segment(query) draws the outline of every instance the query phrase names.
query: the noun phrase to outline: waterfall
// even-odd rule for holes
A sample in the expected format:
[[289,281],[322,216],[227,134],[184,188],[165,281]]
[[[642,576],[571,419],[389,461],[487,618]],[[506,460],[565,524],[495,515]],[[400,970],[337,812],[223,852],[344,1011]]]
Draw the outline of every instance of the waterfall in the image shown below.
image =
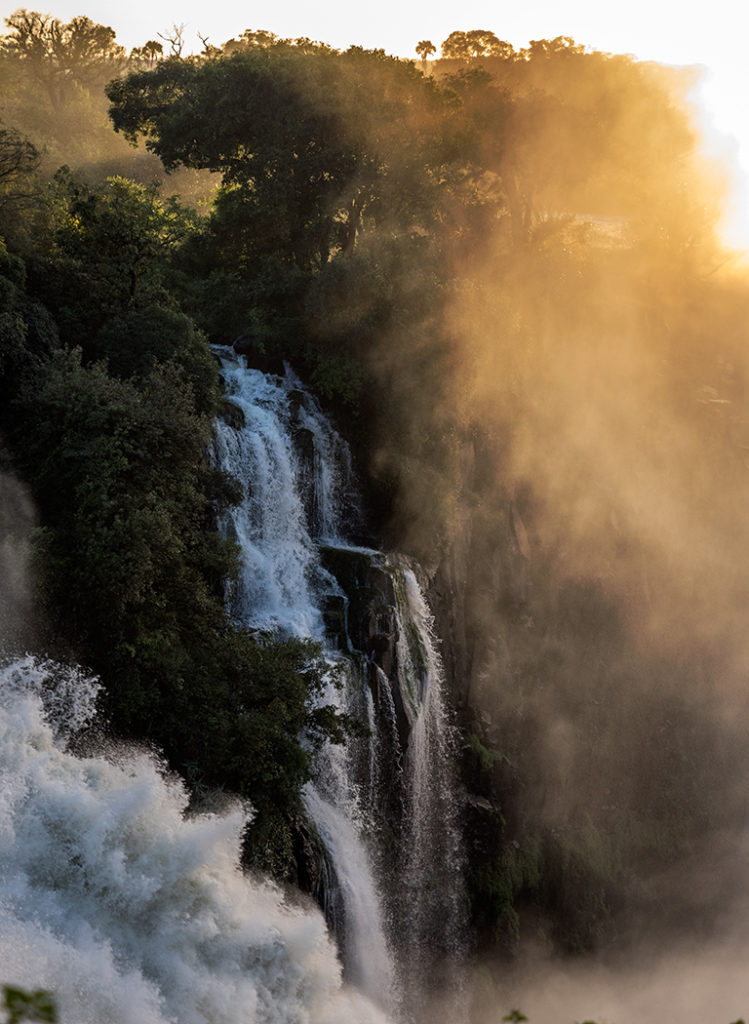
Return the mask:
[[[283,634],[324,640],[323,608],[326,597],[345,597],[335,579],[321,564],[319,543],[340,544],[341,515],[352,502],[351,466],[347,448],[291,372],[280,378],[247,369],[243,360],[224,359],[222,367],[227,393],[241,413],[242,425],[218,421],[216,442],[218,463],[244,486],[244,500],[228,514],[223,529],[239,543],[241,565],[238,592],[229,599],[234,618],[247,629],[274,629]],[[393,959],[384,931],[380,902],[369,851],[363,837],[365,826],[349,750],[328,743],[317,757],[316,780],[305,787],[304,802],[333,866],[341,912],[333,922],[344,936],[343,955],[349,978],[388,1011],[397,1005]],[[352,705],[350,678],[342,689],[338,674],[348,675],[336,652],[327,650],[331,670],[321,701],[345,712]]]
[[452,1004],[454,1020],[461,1003],[460,966],[465,927],[465,911],[462,887],[463,862],[459,823],[459,806],[453,776],[454,734],[448,718],[444,695],[444,677],[431,615],[413,570],[407,567],[397,573],[398,661],[404,708],[410,724],[405,791],[403,891],[399,906],[403,908],[401,928],[405,941],[409,974],[417,991],[435,987],[434,970],[439,970]]
[[342,986],[340,966],[321,913],[287,905],[276,887],[250,880],[237,868],[246,809],[239,805],[222,814],[186,817],[188,797],[181,783],[150,755],[122,748],[97,757],[67,754],[66,741],[93,715],[98,685],[78,672],[28,657],[0,667],[0,962],[0,982],[53,991],[62,1021],[71,1024],[285,1024],[386,1024],[384,1017],[359,994]]
[[322,640],[332,670],[344,679],[342,688],[331,681],[322,700],[359,717],[370,727],[368,739],[351,740],[342,748],[328,743],[317,758],[315,780],[304,792],[305,807],[325,847],[332,869],[325,903],[329,921],[338,936],[347,978],[394,1017],[416,1019],[428,993],[446,985],[458,991],[464,920],[461,846],[454,772],[453,731],[446,708],[442,669],[432,623],[414,568],[404,560],[354,545],[349,538],[359,530],[361,515],[347,447],[290,370],[282,378],[247,368],[242,359],[224,352],[221,366],[228,399],[239,410],[217,423],[217,462],[244,487],[244,501],[227,515],[222,527],[239,544],[242,569],[237,591],[228,597],[235,620],[245,627]]

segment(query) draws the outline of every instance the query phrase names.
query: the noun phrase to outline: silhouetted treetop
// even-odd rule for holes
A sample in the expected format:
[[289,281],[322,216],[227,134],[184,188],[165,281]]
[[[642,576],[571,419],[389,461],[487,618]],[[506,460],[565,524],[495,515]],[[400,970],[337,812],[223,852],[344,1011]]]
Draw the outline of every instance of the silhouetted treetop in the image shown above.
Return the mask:
[[54,110],[61,109],[75,85],[87,88],[102,84],[124,67],[125,49],[115,42],[115,31],[110,27],[94,23],[89,17],[79,16],[66,23],[47,15],[20,9],[4,20],[10,31],[0,38],[0,52],[21,62],[30,75],[43,86]]
[[444,58],[454,58],[467,59],[492,56],[511,60],[514,54],[514,49],[511,44],[499,39],[493,32],[486,30],[472,30],[467,32],[461,31],[453,31],[442,44],[441,53]]
[[421,57],[423,70],[426,70],[428,57],[432,54],[436,52],[436,46],[429,40],[423,40],[418,42],[415,48],[416,53]]
[[0,205],[12,201],[17,201],[30,195],[30,178],[40,163],[40,155],[36,147],[28,139],[15,129],[2,127],[0,121]]

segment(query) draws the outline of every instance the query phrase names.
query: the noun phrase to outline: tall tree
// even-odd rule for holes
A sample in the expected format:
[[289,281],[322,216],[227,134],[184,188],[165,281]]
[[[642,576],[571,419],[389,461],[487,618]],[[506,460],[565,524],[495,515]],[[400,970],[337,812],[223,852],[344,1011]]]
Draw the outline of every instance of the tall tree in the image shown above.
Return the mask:
[[29,75],[43,87],[54,110],[61,111],[75,87],[89,89],[102,85],[124,67],[125,49],[115,42],[115,31],[110,27],[95,23],[89,17],[79,16],[66,23],[47,15],[20,9],[4,20],[10,31],[0,38],[0,52],[17,59]]
[[160,42],[153,40],[148,40],[143,46],[132,48],[130,55],[129,61],[136,66],[143,66],[147,68],[153,67],[157,60],[163,58],[163,47]]
[[429,40],[423,40],[416,44],[415,51],[421,57],[422,63],[422,70],[426,75],[428,56],[436,52],[436,46]]
[[462,59],[466,60],[490,56],[511,59],[514,55],[514,50],[511,44],[499,39],[492,31],[475,29],[467,32],[463,31],[453,31],[442,44],[441,51],[444,58]]

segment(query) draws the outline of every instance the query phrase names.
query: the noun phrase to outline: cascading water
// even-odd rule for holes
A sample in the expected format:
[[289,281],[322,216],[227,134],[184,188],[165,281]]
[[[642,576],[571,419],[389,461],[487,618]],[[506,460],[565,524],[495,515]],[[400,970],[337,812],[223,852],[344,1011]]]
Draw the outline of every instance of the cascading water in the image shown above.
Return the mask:
[[[240,546],[241,568],[238,591],[230,600],[235,619],[249,629],[273,629],[288,635],[324,640],[323,602],[326,596],[344,597],[336,581],[321,565],[317,540],[337,544],[341,511],[351,497],[350,470],[346,447],[291,372],[281,379],[247,369],[242,360],[224,360],[222,372],[231,401],[241,410],[242,426],[220,421],[217,425],[217,457],[221,466],[245,486],[244,500],[230,512],[224,527]],[[346,933],[343,951],[349,977],[366,993],[390,1011],[397,1003],[393,962],[383,928],[380,903],[368,849],[364,843],[360,801],[348,750],[328,743],[319,757],[315,782],[305,787],[304,802],[332,862],[342,910],[337,931]],[[351,703],[349,674],[343,671],[343,686],[334,663],[321,700],[343,712]]]
[[453,778],[454,734],[448,718],[444,695],[444,677],[433,628],[433,620],[413,570],[407,567],[397,573],[398,642],[397,652],[405,713],[410,724],[405,791],[403,897],[399,905],[407,909],[401,924],[410,974],[416,991],[435,988],[434,970],[437,966],[455,1020],[461,1005],[461,963],[465,925],[465,910],[462,885],[463,863],[459,824],[459,807]]
[[75,671],[27,658],[0,667],[0,976],[1,982],[53,991],[64,1024],[316,1024],[386,1024],[384,1017],[360,995],[342,987],[340,966],[320,913],[287,906],[277,888],[247,879],[237,868],[246,809],[239,807],[219,815],[185,816],[188,799],[183,786],[149,755],[125,750],[109,751],[107,757],[75,757],[65,751],[66,740],[92,716],[98,685]]
[[345,683],[337,688],[331,680],[323,700],[362,718],[369,725],[370,737],[339,747],[327,744],[318,760],[315,783],[307,787],[304,803],[332,861],[335,893],[328,899],[329,917],[339,939],[348,978],[396,1017],[415,1019],[428,991],[446,983],[457,992],[463,928],[462,868],[451,730],[444,700],[442,671],[430,615],[413,570],[405,561],[351,545],[345,534],[358,528],[359,510],[347,448],[291,372],[280,378],[247,369],[243,360],[224,352],[222,371],[230,401],[241,411],[217,425],[217,460],[246,488],[243,502],[227,516],[224,530],[239,543],[243,569],[237,593],[229,598],[234,616],[248,629],[271,630],[320,640]]

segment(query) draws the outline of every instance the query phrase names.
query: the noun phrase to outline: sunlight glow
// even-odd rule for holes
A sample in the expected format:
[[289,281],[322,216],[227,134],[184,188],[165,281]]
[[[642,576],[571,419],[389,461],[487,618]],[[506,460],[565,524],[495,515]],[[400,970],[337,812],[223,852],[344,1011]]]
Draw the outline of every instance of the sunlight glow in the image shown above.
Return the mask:
[[708,157],[719,160],[730,176],[731,187],[726,199],[720,230],[722,240],[728,248],[749,253],[749,124],[746,117],[745,98],[748,85],[746,72],[742,69],[722,69],[720,74],[707,70],[693,98],[699,109],[699,126]]

